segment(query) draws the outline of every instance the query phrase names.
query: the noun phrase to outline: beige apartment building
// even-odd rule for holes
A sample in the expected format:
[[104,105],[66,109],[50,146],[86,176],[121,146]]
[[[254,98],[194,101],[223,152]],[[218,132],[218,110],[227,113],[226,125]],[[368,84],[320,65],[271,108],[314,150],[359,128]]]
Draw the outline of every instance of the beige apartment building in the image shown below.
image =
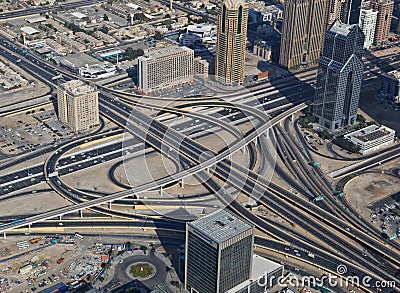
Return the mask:
[[146,53],[145,56],[138,57],[138,71],[139,79],[138,86],[145,94],[179,85],[193,81],[194,69],[194,52],[192,49],[185,47],[181,47],[173,45],[164,48],[151,50]]
[[370,6],[373,10],[378,11],[376,24],[375,28],[374,43],[375,45],[379,45],[383,44],[387,42],[388,38],[394,5],[394,0],[370,0]]
[[279,64],[290,71],[317,65],[321,55],[321,51],[324,39],[326,24],[326,10],[327,0],[285,0],[284,18],[282,30],[280,54],[279,59]]
[[57,93],[58,112],[59,120],[67,126],[73,131],[76,132],[88,130],[93,127],[99,124],[98,90],[95,87],[87,84],[80,80],[73,80],[63,83],[58,86]]
[[246,49],[247,23],[248,15],[248,6],[244,0],[225,0],[222,5],[218,17],[217,40],[215,74],[217,78],[221,83],[228,84],[243,84],[244,76],[245,59]]
[[196,57],[194,60],[194,74],[197,75],[204,76],[202,77],[207,78],[209,74],[209,63],[205,60],[200,57]]

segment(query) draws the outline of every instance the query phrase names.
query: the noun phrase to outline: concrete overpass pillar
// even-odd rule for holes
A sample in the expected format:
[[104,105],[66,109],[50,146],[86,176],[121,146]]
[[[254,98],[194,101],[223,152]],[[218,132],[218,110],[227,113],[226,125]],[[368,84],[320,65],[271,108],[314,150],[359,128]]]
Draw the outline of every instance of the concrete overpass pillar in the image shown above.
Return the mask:
[[268,128],[265,134],[266,134],[266,138],[269,139],[269,136],[270,128]]
[[210,171],[209,167],[206,169],[207,173],[210,173]]
[[28,224],[28,232],[31,233],[31,224]]
[[80,218],[83,218],[83,210],[79,210]]
[[160,189],[160,196],[163,197],[163,186],[161,186]]
[[242,151],[243,154],[245,154],[246,150],[246,146],[243,146]]
[[182,178],[181,181],[181,188],[184,188],[184,178]]
[[6,232],[3,232],[3,239],[7,239],[6,234]]
[[109,209],[112,209],[112,201],[110,201],[109,204]]
[[59,218],[60,222],[62,219],[62,215],[60,215]]

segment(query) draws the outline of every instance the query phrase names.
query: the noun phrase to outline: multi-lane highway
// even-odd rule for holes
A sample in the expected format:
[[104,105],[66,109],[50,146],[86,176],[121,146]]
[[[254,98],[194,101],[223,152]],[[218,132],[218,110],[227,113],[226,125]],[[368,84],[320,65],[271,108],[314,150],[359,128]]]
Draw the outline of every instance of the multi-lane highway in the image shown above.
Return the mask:
[[[333,272],[339,264],[345,263],[358,276],[371,275],[375,280],[389,278],[398,282],[392,274],[392,269],[399,266],[399,250],[386,246],[378,239],[356,229],[350,228],[345,220],[274,184],[270,184],[253,172],[228,159],[232,154],[262,135],[274,125],[307,106],[301,103],[269,120],[266,115],[269,96],[280,93],[266,90],[265,95],[256,101],[242,97],[239,102],[232,99],[228,102],[205,100],[201,102],[209,107],[230,107],[245,117],[249,117],[253,122],[253,131],[243,134],[243,138],[236,141],[220,152],[207,156],[205,161],[199,161],[200,155],[211,151],[179,132],[159,122],[126,104],[114,99],[114,95],[121,95],[121,93],[112,93],[101,88],[100,107],[102,114],[162,153],[175,159],[179,171],[171,178],[163,178],[123,192],[89,200],[84,192],[80,193],[64,184],[57,173],[58,154],[62,154],[86,142],[81,140],[67,144],[55,150],[44,166],[44,175],[51,187],[62,195],[70,198],[76,197],[76,205],[25,218],[22,222],[12,223],[4,227],[0,227],[1,232],[33,224],[62,215],[89,208],[101,213],[132,219],[132,215],[121,213],[101,207],[102,204],[125,198],[147,190],[167,185],[174,181],[193,175],[203,178],[206,185],[219,200],[244,217],[255,224],[257,228],[280,241],[278,252],[283,252],[287,243],[300,247],[315,254],[314,264]],[[206,171],[210,166],[216,166],[213,175],[222,179],[228,179],[227,184],[241,190],[245,194],[254,197],[289,221],[303,228],[319,238],[317,242],[297,233],[289,233],[285,227],[280,227],[251,213],[238,202],[209,176]],[[372,256],[368,258],[362,257],[360,245],[367,246],[373,253],[386,258],[391,264],[385,267]],[[322,189],[308,180],[308,191],[312,194],[327,190],[327,185]],[[170,220],[153,219],[155,223],[173,224]],[[256,244],[267,247],[270,243],[261,240]],[[29,55],[30,62],[38,63],[35,55]],[[54,68],[42,68],[44,72],[54,72]],[[336,240],[339,232],[342,237],[341,241]],[[169,145],[168,154],[163,144]],[[301,255],[300,259],[307,261],[307,257]],[[300,172],[307,172],[303,165]],[[296,157],[296,153],[291,152],[291,156]],[[175,114],[172,108],[167,111]],[[143,105],[135,105],[145,107],[146,99]],[[302,182],[307,180],[302,176]]]

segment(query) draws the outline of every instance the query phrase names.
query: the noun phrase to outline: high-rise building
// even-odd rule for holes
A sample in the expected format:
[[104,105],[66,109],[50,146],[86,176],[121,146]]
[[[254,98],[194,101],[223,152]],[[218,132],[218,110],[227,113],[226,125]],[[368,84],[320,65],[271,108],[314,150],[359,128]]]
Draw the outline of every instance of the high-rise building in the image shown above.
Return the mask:
[[339,11],[338,16],[342,23],[349,24],[358,24],[359,22],[360,12],[361,8],[362,0],[339,0]]
[[280,65],[290,70],[296,70],[304,67],[308,67],[316,65],[320,57],[326,26],[326,16],[327,0],[286,0],[285,4],[283,25],[282,29],[281,44],[279,60]]
[[327,0],[326,19],[326,28],[325,30],[333,24],[333,23],[338,17],[340,5],[338,0]]
[[193,222],[187,224],[186,229],[186,248],[185,271],[185,288],[192,293],[222,293],[227,291],[241,283],[250,279],[253,259],[254,227],[231,213],[224,210],[219,210]]
[[370,6],[373,10],[378,11],[374,40],[375,45],[380,45],[386,43],[388,39],[388,34],[389,34],[392,16],[394,5],[394,0],[370,0]]
[[99,124],[98,90],[95,87],[87,84],[80,80],[72,80],[67,82],[63,83],[58,86],[57,95],[58,116],[61,122],[68,126],[71,130],[75,132],[87,130]]
[[400,33],[400,4],[397,4],[397,9],[398,13],[397,18],[398,18],[397,29],[397,33]]
[[223,3],[218,16],[217,40],[215,73],[216,77],[221,83],[228,84],[243,84],[244,78],[245,57],[246,51],[247,22],[248,16],[248,7],[244,0],[225,0]]
[[194,52],[192,49],[185,47],[181,47],[173,45],[164,48],[151,50],[146,53],[145,55],[138,58],[138,71],[139,79],[138,86],[145,94],[158,90],[162,90],[189,82],[193,81],[194,69]]
[[313,107],[313,114],[321,126],[332,131],[340,128],[344,126],[353,124],[356,120],[363,74],[363,69],[362,56],[364,40],[364,35],[359,26],[340,23],[337,19],[327,32],[325,38],[323,54],[320,60],[317,76],[315,95]]
[[365,38],[364,44],[364,48],[369,49],[373,43],[374,39],[376,25],[377,17],[378,12],[373,10],[374,9],[362,9],[361,11],[359,25],[364,34]]

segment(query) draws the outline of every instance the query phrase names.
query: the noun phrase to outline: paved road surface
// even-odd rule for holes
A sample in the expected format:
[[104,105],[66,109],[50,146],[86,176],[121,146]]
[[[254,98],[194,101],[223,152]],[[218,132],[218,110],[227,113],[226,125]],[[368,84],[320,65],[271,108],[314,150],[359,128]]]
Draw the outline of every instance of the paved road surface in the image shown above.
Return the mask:
[[104,287],[107,288],[119,282],[123,285],[131,281],[135,278],[129,274],[129,268],[132,264],[140,262],[146,262],[152,264],[156,269],[156,274],[149,279],[140,281],[148,288],[152,290],[155,285],[161,284],[165,284],[166,279],[167,275],[166,268],[166,264],[159,258],[149,249],[146,255],[134,255],[127,258],[124,258],[123,263],[118,263],[115,268],[114,278]]

